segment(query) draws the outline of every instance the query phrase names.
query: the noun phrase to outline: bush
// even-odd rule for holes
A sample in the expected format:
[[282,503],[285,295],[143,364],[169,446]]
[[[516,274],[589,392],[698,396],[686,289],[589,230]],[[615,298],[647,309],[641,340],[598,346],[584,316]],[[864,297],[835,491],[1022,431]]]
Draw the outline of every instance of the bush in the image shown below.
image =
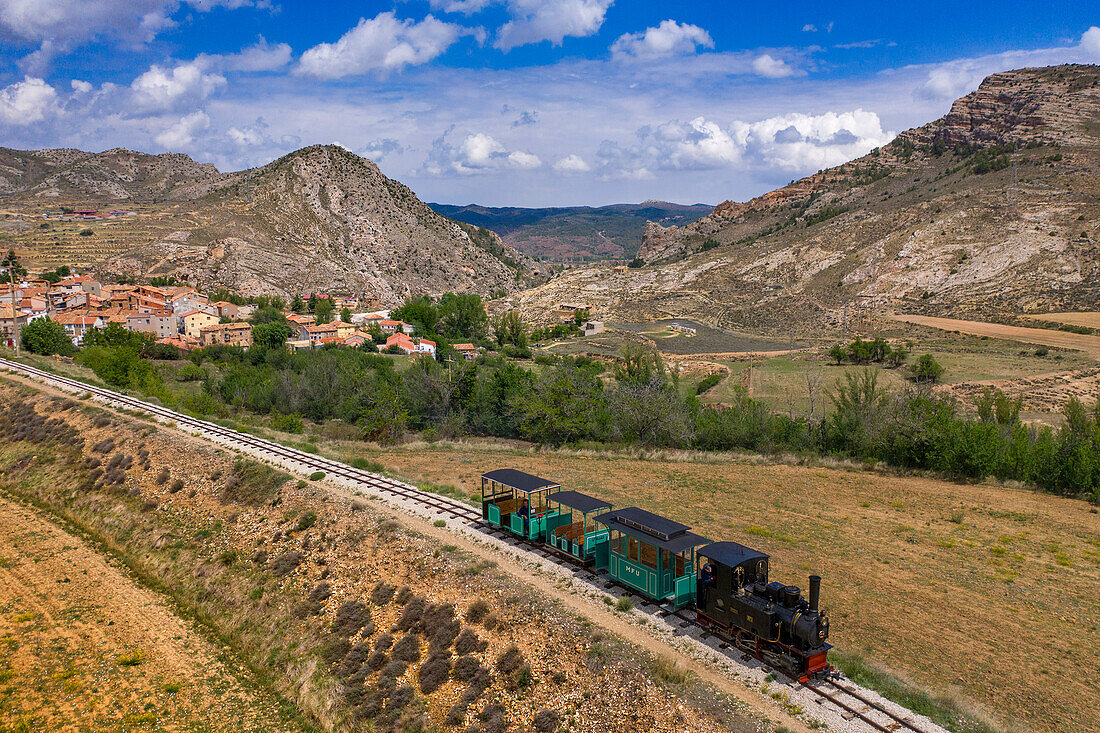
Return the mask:
[[351,466],[358,469],[374,473],[382,473],[385,469],[381,463],[360,457],[358,457],[353,459],[350,463]]
[[478,636],[472,629],[465,628],[461,632],[454,642],[455,652],[460,655],[467,655],[474,652],[483,652],[487,646],[487,642],[481,640]]
[[304,431],[304,425],[300,417],[293,414],[289,415],[285,415],[275,412],[271,418],[271,425],[272,429],[287,433],[300,434]]
[[188,363],[179,368],[176,374],[177,380],[185,382],[200,381],[206,378],[207,374],[202,367],[192,363]]
[[697,384],[695,391],[695,395],[702,395],[703,394],[718,384],[721,380],[723,375],[719,374],[713,374],[707,376]]
[[560,723],[560,716],[556,711],[549,709],[542,709],[534,716],[533,723],[535,730],[539,733],[553,733],[558,730]]
[[94,231],[90,228],[87,228],[80,230],[79,235],[85,237],[94,235]]
[[384,606],[392,599],[395,591],[395,587],[379,581],[371,591],[371,603],[376,606]]
[[430,656],[419,668],[419,682],[421,691],[425,694],[430,694],[435,691],[445,683],[450,675],[452,663],[449,653]]
[[310,474],[309,479],[312,481],[318,481],[322,480],[325,476],[325,472],[321,471],[317,471]]
[[184,484],[181,479],[176,479],[169,485],[168,489],[169,493],[175,494],[182,490]]
[[457,680],[464,681],[470,681],[482,668],[479,660],[471,654],[464,654],[455,661],[453,668],[453,675]]
[[311,511],[307,511],[300,516],[296,526],[296,531],[304,531],[314,526],[317,520],[317,516],[315,512]]
[[336,636],[351,637],[358,633],[371,619],[370,610],[363,604],[356,600],[346,602],[339,607],[332,623],[332,631]]
[[510,645],[500,656],[496,663],[497,670],[503,674],[509,675],[517,671],[524,663],[524,659],[521,651],[514,645]]
[[220,493],[221,501],[238,503],[253,506],[260,506],[272,502],[278,494],[280,488],[290,480],[290,476],[261,463],[239,457],[234,463],[230,475],[226,480]]
[[421,655],[419,637],[414,633],[408,633],[397,642],[394,646],[391,653],[392,658],[397,661],[410,663],[419,660]]
[[302,553],[298,551],[290,551],[279,556],[272,562],[271,571],[277,577],[285,577],[291,573],[301,564],[303,557]]
[[943,374],[945,370],[935,359],[931,354],[924,354],[910,368],[915,381],[925,383],[935,383]]

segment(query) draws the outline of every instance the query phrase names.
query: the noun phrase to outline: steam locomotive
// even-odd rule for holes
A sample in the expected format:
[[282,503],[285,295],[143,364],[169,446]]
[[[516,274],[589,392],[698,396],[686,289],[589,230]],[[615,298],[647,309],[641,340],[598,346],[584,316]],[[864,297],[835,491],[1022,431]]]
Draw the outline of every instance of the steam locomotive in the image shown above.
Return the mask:
[[809,576],[809,596],[804,599],[798,587],[768,580],[769,556],[734,542],[714,542],[696,551],[704,566],[700,570],[695,604],[697,620],[706,627],[731,639],[737,647],[796,678],[813,678],[828,672],[830,667],[827,660],[829,621],[827,613],[819,609],[820,576]]

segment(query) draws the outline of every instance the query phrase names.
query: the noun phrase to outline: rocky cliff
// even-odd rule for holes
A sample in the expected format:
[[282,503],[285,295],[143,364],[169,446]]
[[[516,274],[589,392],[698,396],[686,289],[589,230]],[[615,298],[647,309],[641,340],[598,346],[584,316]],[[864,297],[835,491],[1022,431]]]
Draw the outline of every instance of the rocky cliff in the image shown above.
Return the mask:
[[945,117],[899,135],[892,143],[857,160],[820,172],[744,203],[724,201],[711,215],[685,227],[648,226],[639,255],[649,266],[612,278],[597,270],[575,270],[518,300],[537,310],[541,302],[582,297],[624,317],[695,316],[714,323],[786,329],[791,324],[838,324],[850,309],[887,309],[992,316],[1042,310],[1100,307],[1100,67],[1063,66],[1007,72],[988,77],[975,92],[957,100]]

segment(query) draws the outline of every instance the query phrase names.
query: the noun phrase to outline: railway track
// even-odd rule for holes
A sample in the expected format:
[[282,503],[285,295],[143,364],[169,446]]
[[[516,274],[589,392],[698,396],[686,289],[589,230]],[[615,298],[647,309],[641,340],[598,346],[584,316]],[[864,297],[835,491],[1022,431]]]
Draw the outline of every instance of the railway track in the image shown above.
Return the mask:
[[262,455],[296,463],[306,468],[360,483],[388,495],[415,502],[456,519],[469,522],[480,522],[481,513],[455,500],[426,492],[408,484],[362,470],[346,464],[231,429],[128,396],[16,362],[0,359],[0,367],[70,389],[86,392],[130,409],[136,409],[219,438],[231,444],[235,444],[259,451]]
[[[484,529],[481,513],[475,509],[452,499],[423,491],[411,485],[359,469],[340,462],[234,430],[122,394],[6,359],[0,359],[0,367],[69,389],[92,394],[109,402],[156,416],[219,438],[231,445],[235,444],[258,451],[265,456],[295,463],[308,470],[317,471],[363,484],[385,494],[422,505],[436,512]],[[905,718],[894,713],[841,682],[838,677],[828,677],[816,684],[802,683],[804,687],[880,733],[895,733],[902,729],[915,733],[928,733]],[[658,615],[678,618],[681,629],[691,626],[703,631],[703,640],[714,633],[682,610],[659,607]],[[538,552],[540,557],[563,566],[572,566],[591,572],[580,563],[557,553]],[[627,588],[627,593],[646,605],[653,605],[647,599],[639,597]],[[490,530],[492,534],[511,540],[516,538],[503,532]],[[737,651],[735,646],[723,643],[722,648]],[[594,574],[597,580],[607,580]]]

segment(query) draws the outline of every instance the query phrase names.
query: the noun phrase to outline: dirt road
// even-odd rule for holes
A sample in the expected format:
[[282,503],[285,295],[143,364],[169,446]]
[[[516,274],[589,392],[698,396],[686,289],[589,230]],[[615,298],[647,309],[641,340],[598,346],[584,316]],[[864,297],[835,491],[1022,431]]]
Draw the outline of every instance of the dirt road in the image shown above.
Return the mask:
[[0,691],[0,730],[122,730],[297,731],[302,729],[279,721],[276,702],[254,688],[246,675],[226,665],[224,653],[173,612],[161,597],[135,583],[87,543],[53,523],[47,515],[0,495],[0,630],[0,679],[8,680]]
[[948,331],[957,331],[968,334],[998,338],[1045,346],[1082,351],[1094,358],[1100,359],[1100,336],[1085,335],[1053,330],[1021,327],[992,323],[915,315],[897,314],[890,316],[893,320],[936,328]]

